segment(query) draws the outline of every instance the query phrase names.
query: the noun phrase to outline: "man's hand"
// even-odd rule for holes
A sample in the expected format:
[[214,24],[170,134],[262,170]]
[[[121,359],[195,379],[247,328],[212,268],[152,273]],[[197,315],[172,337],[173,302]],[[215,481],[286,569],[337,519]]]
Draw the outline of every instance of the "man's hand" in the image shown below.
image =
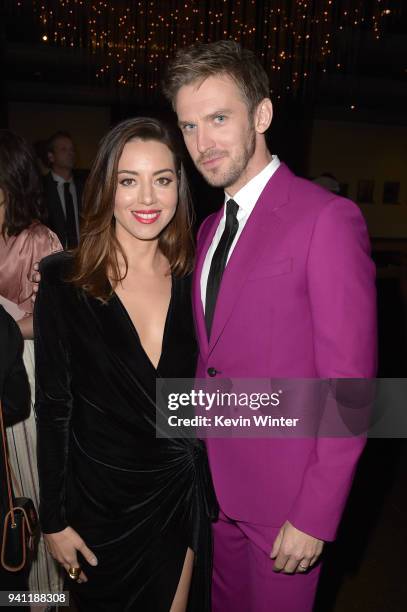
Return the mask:
[[321,553],[323,548],[324,542],[295,528],[290,522],[286,521],[280,530],[274,542],[272,550],[270,554],[271,559],[275,559],[273,571],[282,571],[285,573],[302,573],[308,570],[311,566],[315,564]]
[[36,297],[38,290],[39,284],[41,280],[41,275],[39,271],[39,264],[37,261],[33,266],[32,279],[31,279],[33,283],[33,293],[31,297],[31,301],[34,305],[36,298]]

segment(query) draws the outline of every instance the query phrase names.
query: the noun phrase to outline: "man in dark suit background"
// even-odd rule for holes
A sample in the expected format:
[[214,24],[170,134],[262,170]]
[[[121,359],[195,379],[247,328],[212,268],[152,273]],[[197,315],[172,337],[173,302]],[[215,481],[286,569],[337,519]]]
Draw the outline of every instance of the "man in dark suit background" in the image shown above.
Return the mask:
[[44,193],[48,216],[48,225],[58,236],[64,248],[73,248],[77,246],[79,237],[81,203],[85,179],[81,175],[74,171],[75,159],[75,148],[70,134],[59,130],[49,138],[47,146],[47,157],[50,168],[50,172],[44,177]]

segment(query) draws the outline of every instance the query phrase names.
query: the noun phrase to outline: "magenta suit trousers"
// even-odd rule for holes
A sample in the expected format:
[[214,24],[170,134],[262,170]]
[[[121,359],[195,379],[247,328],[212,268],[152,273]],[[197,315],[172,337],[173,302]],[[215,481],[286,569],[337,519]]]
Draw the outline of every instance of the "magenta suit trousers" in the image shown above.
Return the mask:
[[321,565],[317,566],[305,574],[287,574],[273,572],[273,562],[269,555],[278,532],[278,528],[231,520],[222,511],[218,521],[213,524],[214,536],[214,572],[212,596],[213,612],[312,612]]

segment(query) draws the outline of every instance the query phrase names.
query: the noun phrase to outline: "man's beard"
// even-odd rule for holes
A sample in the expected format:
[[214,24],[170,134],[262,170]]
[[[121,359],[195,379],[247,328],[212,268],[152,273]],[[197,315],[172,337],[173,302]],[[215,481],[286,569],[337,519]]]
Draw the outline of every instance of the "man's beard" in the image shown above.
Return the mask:
[[250,128],[248,131],[248,138],[240,155],[236,159],[232,160],[229,168],[223,172],[202,171],[200,166],[199,168],[205,179],[213,187],[227,188],[237,182],[244,172],[255,151],[256,143],[256,133],[254,129]]

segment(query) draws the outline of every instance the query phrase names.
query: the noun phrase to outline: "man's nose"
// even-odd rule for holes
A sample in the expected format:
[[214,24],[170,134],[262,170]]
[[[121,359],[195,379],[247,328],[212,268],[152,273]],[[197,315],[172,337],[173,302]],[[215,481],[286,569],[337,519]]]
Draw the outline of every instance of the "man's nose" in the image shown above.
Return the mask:
[[208,130],[203,128],[197,129],[197,149],[200,154],[204,153],[215,146],[215,143]]

